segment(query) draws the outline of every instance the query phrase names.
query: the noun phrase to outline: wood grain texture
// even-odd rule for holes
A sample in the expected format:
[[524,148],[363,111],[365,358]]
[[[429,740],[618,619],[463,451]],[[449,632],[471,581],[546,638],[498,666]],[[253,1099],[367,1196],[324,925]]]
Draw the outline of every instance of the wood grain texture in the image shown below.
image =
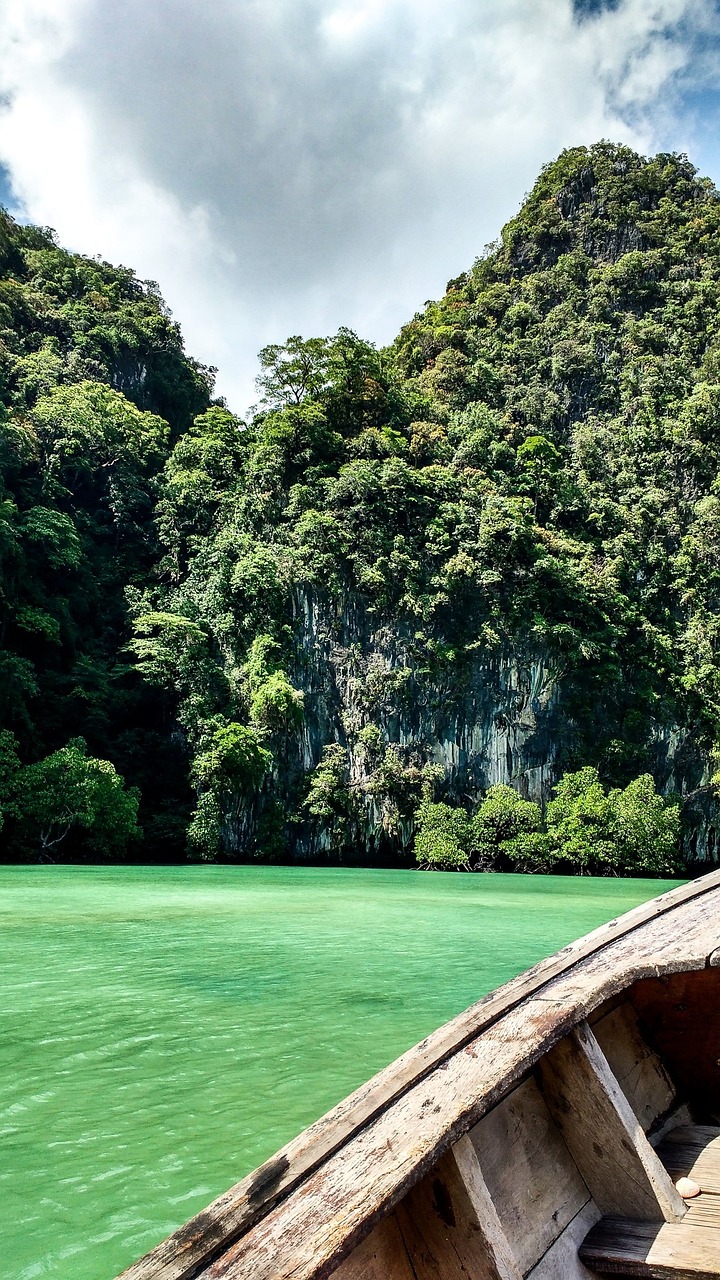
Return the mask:
[[648,1135],[649,1140],[655,1148],[674,1128],[693,1124],[693,1118],[689,1108],[686,1103],[681,1103],[658,1123]]
[[637,1015],[629,1001],[624,1001],[593,1026],[593,1032],[621,1088],[646,1133],[658,1119],[671,1111],[676,1099],[676,1090],[658,1054],[648,1046],[639,1029]]
[[704,1190],[720,1196],[720,1126],[691,1125],[677,1127],[665,1136],[656,1149],[659,1156],[673,1180],[683,1177],[689,1177],[698,1182]]
[[[503,1238],[496,1217],[488,1224],[484,1205],[481,1198],[479,1213],[477,1195],[471,1195],[460,1165],[467,1164],[467,1153],[463,1152],[459,1165],[452,1150],[438,1164],[403,1200],[396,1211],[402,1237],[416,1280],[507,1280],[522,1280],[522,1275]],[[478,1169],[471,1171],[471,1184],[477,1181]]]
[[611,1070],[589,1025],[584,1021],[543,1058],[539,1065],[543,1094],[565,1142],[583,1176],[595,1202],[603,1214],[618,1214],[633,1219],[679,1221],[685,1213],[685,1206],[656,1153],[650,1145],[637,1118]]
[[701,1194],[688,1202],[686,1215],[679,1226],[656,1227],[648,1223],[641,1224],[637,1231],[626,1221],[605,1222],[590,1232],[582,1247],[582,1257],[589,1262],[593,1260],[597,1271],[659,1277],[699,1277],[720,1275],[720,1127],[691,1125],[674,1129],[658,1146],[657,1153],[671,1177],[690,1176],[701,1186]]
[[[122,1280],[190,1280],[277,1206],[337,1152],[407,1092],[418,1087],[426,1077],[526,999],[544,991],[576,965],[603,954],[609,948],[653,925],[660,925],[670,912],[702,902],[720,886],[720,873],[713,874],[655,899],[603,926],[512,980],[421,1042],[337,1106],[247,1178],[242,1180],[123,1273]],[[627,953],[617,961],[627,965]],[[682,958],[671,961],[682,968]],[[694,966],[689,952],[688,969]]]
[[718,1234],[715,1230],[691,1225],[685,1221],[678,1224],[662,1224],[631,1222],[621,1219],[605,1218],[593,1228],[580,1248],[580,1257],[584,1264],[600,1274],[619,1274],[625,1276],[649,1277],[653,1280],[717,1280],[720,1275],[720,1252]]
[[505,1233],[512,1242],[521,1269],[525,1273],[538,1261],[590,1198],[590,1194],[552,1118],[535,1080],[531,1078],[519,1086],[475,1126],[469,1135]]
[[452,1147],[452,1155],[483,1234],[490,1255],[501,1280],[521,1280],[521,1274],[516,1255],[509,1243],[486,1182],[474,1147],[469,1136],[464,1136]]
[[529,1072],[543,1054],[592,1010],[639,978],[704,968],[709,954],[718,945],[718,895],[710,892],[684,904],[682,915],[665,915],[637,929],[557,977],[462,1048],[353,1137],[277,1207],[199,1274],[210,1280],[235,1280],[252,1276],[254,1280],[322,1280],[433,1165]]
[[[674,1182],[681,1177],[689,1177],[700,1185],[704,1193],[711,1193],[720,1202],[720,1126],[709,1126],[691,1125],[677,1128],[667,1135],[655,1150]],[[690,1201],[689,1210],[693,1207]]]
[[550,1248],[528,1274],[527,1280],[592,1280],[593,1273],[581,1262],[578,1251],[589,1232],[600,1218],[600,1212],[593,1201],[589,1201],[569,1224]]
[[396,1216],[392,1214],[381,1220],[371,1233],[341,1265],[334,1274],[336,1280],[417,1280],[409,1261]]

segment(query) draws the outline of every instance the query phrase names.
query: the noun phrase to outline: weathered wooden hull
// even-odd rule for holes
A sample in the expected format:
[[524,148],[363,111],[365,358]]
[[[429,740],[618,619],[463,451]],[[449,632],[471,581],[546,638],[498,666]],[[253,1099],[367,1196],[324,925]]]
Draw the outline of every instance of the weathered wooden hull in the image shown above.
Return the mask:
[[[340,1280],[546,1280],[607,1274],[720,1278],[720,885],[720,871],[655,899],[571,945],[488,996],[409,1051],[129,1269],[121,1280],[317,1280],[333,1274]],[[686,1203],[674,1187],[675,1176],[692,1171],[701,1181],[702,1193]]]

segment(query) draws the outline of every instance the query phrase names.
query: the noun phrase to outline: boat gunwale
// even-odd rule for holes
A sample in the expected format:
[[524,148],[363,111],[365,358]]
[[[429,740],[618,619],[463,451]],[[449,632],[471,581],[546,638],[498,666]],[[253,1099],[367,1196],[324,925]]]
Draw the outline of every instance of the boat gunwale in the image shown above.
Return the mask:
[[[118,1280],[193,1280],[298,1190],[300,1186],[364,1130],[484,1032],[542,992],[544,988],[642,928],[720,888],[720,870],[669,890],[598,927],[495,989],[412,1047],[331,1109],[258,1168],[220,1196],[122,1273]],[[560,1036],[566,1030],[558,1023],[556,1029]]]

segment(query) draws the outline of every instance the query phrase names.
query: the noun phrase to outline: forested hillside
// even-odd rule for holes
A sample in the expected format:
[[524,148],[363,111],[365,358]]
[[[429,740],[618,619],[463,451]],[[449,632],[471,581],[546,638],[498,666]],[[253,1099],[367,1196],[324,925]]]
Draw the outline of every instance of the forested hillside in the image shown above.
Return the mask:
[[184,357],[180,335],[154,286],[138,282],[131,271],[63,252],[50,231],[18,225],[0,214],[0,442],[2,469],[0,500],[1,609],[0,692],[0,765],[6,857],[121,854],[135,830],[135,806],[106,760],[143,793],[143,825],[151,850],[169,844],[161,828],[167,821],[182,849],[183,824],[172,825],[176,799],[187,792],[185,752],[162,717],[161,700],[142,682],[125,647],[129,638],[125,589],[154,580],[160,550],[154,520],[158,479],[175,442],[209,404],[211,373]]
[[0,230],[0,387],[2,394],[2,762],[5,856],[284,859],[299,857],[546,869],[666,871],[676,865],[680,816],[687,863],[715,857],[714,751],[720,732],[720,195],[682,156],[642,158],[620,146],[568,150],[546,170],[501,239],[380,351],[344,329],[331,339],[295,339],[262,351],[258,409],[246,424],[211,399],[211,373],[189,359],[156,290],[124,270],[62,252],[49,233],[3,221]]

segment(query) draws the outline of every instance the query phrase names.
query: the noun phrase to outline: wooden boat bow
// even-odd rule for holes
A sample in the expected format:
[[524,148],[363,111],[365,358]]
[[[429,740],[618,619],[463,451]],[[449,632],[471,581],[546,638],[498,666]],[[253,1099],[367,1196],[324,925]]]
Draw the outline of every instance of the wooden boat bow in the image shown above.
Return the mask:
[[[493,992],[402,1056],[122,1274],[123,1280],[314,1280],[336,1273],[338,1280],[508,1280],[586,1277],[605,1273],[684,1277],[720,1276],[720,1127],[720,1012],[720,871],[666,893],[592,932]],[[661,1135],[689,1130],[686,1146],[694,1152],[705,1127],[704,1170],[717,1158],[718,1192],[704,1190],[688,1213],[666,1165]],[[668,1270],[667,1258],[679,1249],[701,1258],[695,1270]],[[711,1231],[717,1269],[708,1270],[701,1254]]]

